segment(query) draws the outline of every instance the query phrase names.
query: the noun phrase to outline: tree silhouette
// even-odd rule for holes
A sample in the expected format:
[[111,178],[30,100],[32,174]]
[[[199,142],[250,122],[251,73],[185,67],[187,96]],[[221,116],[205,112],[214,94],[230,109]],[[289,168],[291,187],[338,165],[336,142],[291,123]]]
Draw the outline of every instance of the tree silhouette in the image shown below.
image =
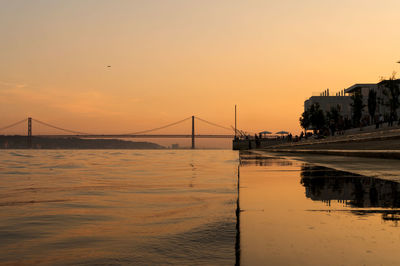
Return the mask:
[[396,72],[393,72],[392,76],[387,80],[383,80],[378,84],[383,87],[383,92],[384,94],[387,98],[387,102],[385,102],[385,105],[389,107],[390,113],[389,121],[392,122],[392,121],[397,119],[397,110],[400,106],[400,103],[399,98],[400,94],[399,81],[395,79],[397,78],[395,76]]
[[368,102],[368,111],[370,116],[370,120],[372,124],[374,121],[374,116],[376,111],[377,103],[377,95],[376,91],[371,89],[370,91],[369,89]]
[[310,120],[310,115],[309,110],[305,110],[302,114],[302,115],[299,119],[300,125],[304,130],[305,134],[307,130],[310,126],[311,125]]
[[315,104],[311,105],[309,112],[310,122],[313,127],[314,131],[319,131],[324,128],[326,122],[324,113],[320,108],[320,107],[319,103],[313,103]]
[[338,127],[339,121],[341,117],[340,112],[340,107],[338,104],[336,107],[332,106],[329,111],[326,112],[327,122],[327,123],[328,124],[332,134],[333,136]]
[[360,125],[360,121],[362,116],[362,112],[365,106],[363,103],[363,97],[361,93],[361,88],[356,88],[354,93],[351,98],[353,102],[352,104],[351,102],[352,110],[352,118],[354,127],[356,127]]

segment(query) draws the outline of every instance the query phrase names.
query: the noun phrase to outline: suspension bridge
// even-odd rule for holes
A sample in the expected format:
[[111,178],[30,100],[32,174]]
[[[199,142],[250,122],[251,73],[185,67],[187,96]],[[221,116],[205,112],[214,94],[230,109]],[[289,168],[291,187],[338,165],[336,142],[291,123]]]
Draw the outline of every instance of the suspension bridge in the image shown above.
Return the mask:
[[[0,135],[5,130],[18,126],[23,123],[27,123],[27,137],[28,145],[31,146],[33,133],[33,122],[63,132],[62,134],[44,134],[36,135],[34,136],[46,137],[69,138],[67,137],[86,138],[191,138],[191,148],[195,150],[195,138],[229,138],[233,139],[235,136],[235,130],[241,134],[244,132],[237,130],[233,127],[228,127],[211,122],[196,116],[191,116],[181,120],[162,126],[140,131],[121,134],[95,134],[73,130],[61,127],[30,117],[24,119],[0,128]],[[191,120],[191,134],[156,134],[154,132],[181,124],[181,123]],[[198,121],[207,124],[211,126],[227,130],[234,133],[228,134],[195,134],[195,125]]]

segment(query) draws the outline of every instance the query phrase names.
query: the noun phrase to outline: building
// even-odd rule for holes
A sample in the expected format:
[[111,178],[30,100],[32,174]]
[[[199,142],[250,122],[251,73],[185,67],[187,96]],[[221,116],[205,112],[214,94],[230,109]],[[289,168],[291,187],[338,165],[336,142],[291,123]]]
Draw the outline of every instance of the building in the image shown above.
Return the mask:
[[[359,92],[362,96],[364,106],[362,113],[362,120],[367,121],[371,121],[368,109],[368,99],[370,90],[374,90],[376,93],[377,104],[376,106],[375,117],[381,115],[385,118],[385,121],[389,121],[390,109],[388,105],[389,99],[385,93],[387,80],[384,80],[378,83],[357,83],[344,90],[336,93],[334,97],[329,95],[329,89],[325,90],[318,96],[312,96],[304,102],[304,110],[308,110],[313,104],[318,103],[322,111],[327,112],[333,107],[340,107],[340,113],[344,119],[352,119],[352,102],[353,104],[352,96]],[[396,79],[393,83],[400,87],[400,79]],[[400,108],[397,109],[397,118],[400,118]]]
[[179,149],[179,144],[172,144],[171,147],[171,149]]
[[[363,105],[365,106],[362,112],[362,117],[369,117],[368,107],[368,103],[369,91],[374,89],[377,93],[377,99],[383,97],[383,89],[378,89],[378,84],[369,83],[365,83],[363,84],[355,84],[344,90],[347,95],[352,96],[356,93],[361,93],[363,101]],[[383,114],[385,110],[383,103],[379,108],[377,103],[377,107],[376,114],[380,114],[382,110]]]
[[330,96],[329,93],[329,89],[327,89],[327,90],[320,94],[320,96],[313,96],[308,99],[304,102],[304,110],[308,110],[313,104],[318,103],[320,107],[320,109],[326,112],[330,111],[332,107],[335,108],[339,108],[340,112],[340,113],[343,117],[344,118],[351,118],[351,103],[352,101],[350,96],[346,95],[345,95],[344,91],[335,94],[335,96]]
[[[368,103],[369,93],[371,89],[376,91],[377,104],[375,113],[378,117],[378,115],[383,115],[387,121],[390,111],[388,104],[389,100],[387,95],[385,95],[385,84],[387,81],[387,79],[376,84],[371,83],[363,84],[355,84],[348,88],[343,91],[350,96],[354,95],[357,92],[361,93],[365,107],[363,110],[363,117],[369,117],[368,108]],[[395,84],[400,85],[400,79],[396,79],[398,80],[394,80]],[[397,116],[400,117],[400,107],[397,111]]]

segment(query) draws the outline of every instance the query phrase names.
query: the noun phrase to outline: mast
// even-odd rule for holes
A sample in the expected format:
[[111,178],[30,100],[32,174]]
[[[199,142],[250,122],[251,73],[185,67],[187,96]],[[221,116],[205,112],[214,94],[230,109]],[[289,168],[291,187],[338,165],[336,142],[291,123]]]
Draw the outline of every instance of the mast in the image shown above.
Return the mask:
[[235,104],[235,140],[237,137],[237,107]]

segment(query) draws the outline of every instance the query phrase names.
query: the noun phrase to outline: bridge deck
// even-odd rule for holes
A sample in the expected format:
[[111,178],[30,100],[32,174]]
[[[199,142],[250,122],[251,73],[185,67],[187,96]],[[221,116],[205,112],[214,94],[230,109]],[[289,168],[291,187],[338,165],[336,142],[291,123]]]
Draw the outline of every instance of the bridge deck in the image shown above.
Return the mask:
[[[102,135],[35,135],[38,137],[43,137],[64,138],[72,137],[83,138],[192,138],[191,134],[157,134],[135,135],[119,135],[106,134]],[[234,138],[234,135],[224,135],[201,134],[193,136],[196,138]]]

